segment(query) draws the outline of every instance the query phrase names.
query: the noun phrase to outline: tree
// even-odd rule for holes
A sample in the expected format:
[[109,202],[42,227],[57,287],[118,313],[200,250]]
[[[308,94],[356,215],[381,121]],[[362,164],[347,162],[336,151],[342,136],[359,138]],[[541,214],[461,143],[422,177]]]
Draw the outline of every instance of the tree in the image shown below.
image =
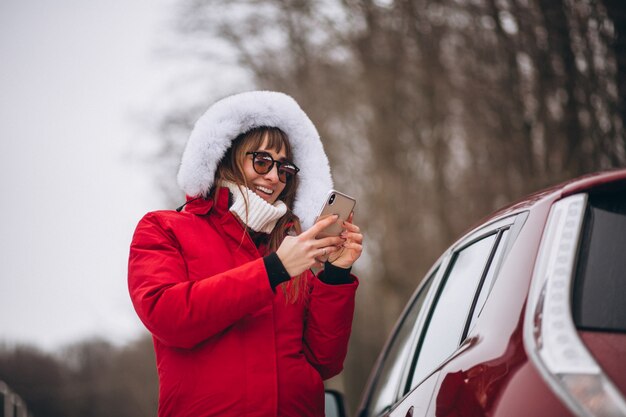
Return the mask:
[[66,369],[51,355],[29,346],[22,345],[12,347],[6,346],[0,346],[0,380],[4,381],[25,401],[30,412],[35,416],[44,417],[67,416],[67,392],[65,388],[69,376]]
[[52,355],[30,346],[22,345],[12,347],[0,345],[0,380],[4,381],[24,399],[31,414],[38,417],[71,416],[87,417],[110,416],[130,417],[155,416],[158,404],[158,383],[151,337],[145,335],[124,347],[118,348],[101,339],[90,339],[81,341],[67,347],[60,354]]
[[[247,70],[257,88],[282,90],[296,98],[318,127],[331,160],[337,187],[358,197],[357,218],[366,233],[367,256],[356,269],[362,279],[353,334],[345,375],[347,392],[353,407],[370,367],[407,298],[437,256],[465,227],[494,209],[535,189],[587,172],[623,165],[626,159],[624,148],[625,59],[624,48],[624,6],[617,0],[599,2],[564,0],[329,0],[317,2],[302,0],[265,0],[221,2],[211,0],[189,2],[178,9],[178,34],[198,47],[208,67],[216,59],[215,44],[228,45],[238,59],[234,66]],[[164,118],[164,159],[177,162],[191,123],[209,101]],[[206,97],[218,98],[216,83],[209,86]]]

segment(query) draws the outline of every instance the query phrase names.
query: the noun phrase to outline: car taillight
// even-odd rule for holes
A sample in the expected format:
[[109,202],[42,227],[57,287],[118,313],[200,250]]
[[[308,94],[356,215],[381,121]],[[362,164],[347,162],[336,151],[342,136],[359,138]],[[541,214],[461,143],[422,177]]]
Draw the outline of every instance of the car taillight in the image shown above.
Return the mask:
[[578,336],[572,317],[571,303],[574,268],[587,198],[587,194],[577,194],[556,202],[550,212],[540,247],[531,285],[524,324],[524,344],[529,356],[536,366],[547,383],[574,413],[585,416],[626,416],[626,402],[620,393],[595,361]]

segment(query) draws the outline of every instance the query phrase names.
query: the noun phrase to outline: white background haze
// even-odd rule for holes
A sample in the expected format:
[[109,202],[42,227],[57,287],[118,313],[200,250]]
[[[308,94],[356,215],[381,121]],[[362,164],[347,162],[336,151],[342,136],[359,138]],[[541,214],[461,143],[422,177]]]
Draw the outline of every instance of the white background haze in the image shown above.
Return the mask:
[[126,269],[128,246],[136,223],[145,212],[162,207],[163,203],[143,157],[150,152],[151,134],[139,121],[152,110],[163,109],[173,72],[181,69],[159,60],[155,53],[161,36],[172,29],[167,24],[173,0],[94,1],[64,0],[1,0],[0,6],[0,191],[2,198],[0,219],[0,342],[31,343],[49,351],[86,337],[100,336],[120,345],[138,336],[144,330],[132,308],[126,288]]

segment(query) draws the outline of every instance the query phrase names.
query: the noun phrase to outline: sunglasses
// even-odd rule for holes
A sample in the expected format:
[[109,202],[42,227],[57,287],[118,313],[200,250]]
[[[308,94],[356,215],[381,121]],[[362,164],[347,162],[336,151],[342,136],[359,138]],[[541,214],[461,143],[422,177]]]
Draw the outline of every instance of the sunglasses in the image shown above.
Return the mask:
[[294,177],[298,173],[300,169],[291,162],[289,161],[275,161],[269,153],[261,151],[255,152],[247,152],[246,155],[252,155],[253,159],[253,168],[256,173],[261,175],[269,173],[273,168],[275,163],[277,165],[278,177],[280,182],[285,183]]

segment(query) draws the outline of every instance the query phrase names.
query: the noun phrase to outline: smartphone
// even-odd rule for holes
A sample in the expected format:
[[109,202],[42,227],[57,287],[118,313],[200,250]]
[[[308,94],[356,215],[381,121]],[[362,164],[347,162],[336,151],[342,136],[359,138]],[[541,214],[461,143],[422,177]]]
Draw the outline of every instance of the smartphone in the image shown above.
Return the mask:
[[327,195],[325,200],[316,218],[315,223],[327,216],[337,214],[339,217],[336,223],[334,223],[322,230],[316,237],[320,238],[332,236],[338,236],[343,231],[342,222],[348,219],[354,208],[356,203],[354,198],[335,190],[330,190]]

